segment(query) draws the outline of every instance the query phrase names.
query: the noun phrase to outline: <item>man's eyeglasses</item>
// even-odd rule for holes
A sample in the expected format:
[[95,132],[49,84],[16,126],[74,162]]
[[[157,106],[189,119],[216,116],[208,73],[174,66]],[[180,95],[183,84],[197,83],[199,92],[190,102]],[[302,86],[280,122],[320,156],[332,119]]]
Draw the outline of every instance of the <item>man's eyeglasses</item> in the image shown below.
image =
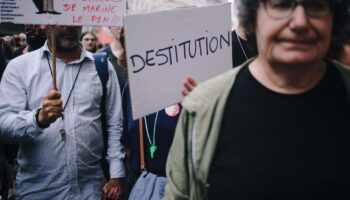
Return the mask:
[[303,6],[305,10],[308,17],[315,18],[320,18],[325,17],[331,14],[332,12],[332,5],[330,1],[331,0],[260,0],[263,2],[266,13],[272,18],[275,19],[282,19],[289,18],[292,14],[297,6],[299,5]]

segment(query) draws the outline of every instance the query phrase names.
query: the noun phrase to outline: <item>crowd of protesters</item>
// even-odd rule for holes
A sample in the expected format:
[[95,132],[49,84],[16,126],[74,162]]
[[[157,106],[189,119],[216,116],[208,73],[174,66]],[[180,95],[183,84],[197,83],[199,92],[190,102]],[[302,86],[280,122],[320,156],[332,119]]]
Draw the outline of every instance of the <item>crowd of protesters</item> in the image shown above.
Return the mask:
[[[182,94],[186,96],[183,102],[133,121],[128,82],[124,30],[120,27],[110,27],[115,42],[100,48],[96,34],[92,32],[81,33],[81,27],[57,26],[53,29],[43,25],[26,25],[23,33],[1,36],[0,44],[0,200],[13,199],[144,199],[287,199],[309,199],[325,197],[329,199],[348,199],[350,186],[349,162],[347,156],[350,151],[347,134],[350,130],[347,116],[350,111],[349,95],[350,87],[350,15],[349,2],[345,0],[311,0],[307,1],[273,0],[240,0],[238,4],[240,24],[232,33],[232,51],[233,69],[200,85],[191,77],[186,80]],[[48,84],[52,78],[52,31],[56,32],[57,72],[57,89]],[[97,59],[106,59],[105,77],[99,73],[103,65]],[[152,186],[141,180],[153,179]],[[108,163],[106,168],[100,166],[103,159]],[[143,190],[132,190],[143,183]]]
[[[45,25],[26,25],[24,30],[21,33],[9,35],[1,35],[0,31],[0,38],[2,45],[3,55],[7,63],[12,59],[18,56],[36,49],[42,47],[47,38],[46,37]],[[98,39],[95,33],[89,31],[81,34],[80,41],[88,51],[94,53],[100,49],[103,45],[98,43]]]

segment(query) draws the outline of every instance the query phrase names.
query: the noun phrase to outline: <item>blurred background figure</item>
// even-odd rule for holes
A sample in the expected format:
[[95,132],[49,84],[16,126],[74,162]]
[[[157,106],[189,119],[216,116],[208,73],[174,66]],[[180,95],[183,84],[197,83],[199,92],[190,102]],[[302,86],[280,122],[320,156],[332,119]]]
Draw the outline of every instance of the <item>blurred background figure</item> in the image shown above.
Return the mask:
[[[13,178],[16,174],[18,164],[17,163],[17,159],[18,145],[14,144],[8,144],[2,143],[0,140],[0,198],[1,200],[14,199],[13,191],[15,190],[13,188],[14,184],[14,178]],[[0,41],[0,82],[8,62],[10,59],[6,60],[4,54],[4,46],[2,38]],[[11,51],[14,46],[10,43],[12,42],[8,42],[6,45],[7,49]],[[13,56],[11,52],[8,52],[11,57]],[[13,38],[12,41],[14,41]]]
[[327,56],[332,59],[336,60],[345,65],[350,67],[350,22],[345,29],[344,27],[344,29],[343,34],[338,38],[332,38],[333,42],[331,46]]
[[350,38],[349,41],[346,42],[343,46],[343,50],[339,59],[340,62],[348,66],[350,66]]
[[[5,146],[1,141],[0,143],[0,199],[3,200],[7,200],[9,190],[11,186],[12,180],[12,172],[11,172],[9,167],[7,158],[5,150]],[[7,64],[3,52],[3,40],[0,40],[0,81]]]
[[114,39],[114,40],[111,44],[107,45],[98,52],[106,52],[108,55],[110,60],[114,67],[118,77],[119,85],[120,83],[120,88],[123,89],[126,79],[126,73],[124,69],[118,64],[118,59],[121,59],[124,49],[122,45],[120,40],[122,31],[122,27],[110,27],[110,29],[113,35]]
[[86,49],[88,51],[94,53],[98,50],[97,43],[97,36],[92,32],[85,32],[81,34],[80,40],[81,42]]
[[17,33],[19,34],[14,34],[10,37],[12,37],[12,43],[13,49],[14,51],[18,49],[21,46],[26,44],[26,37],[24,33]]
[[1,82],[1,78],[4,71],[7,63],[6,62],[3,52],[3,42],[4,41],[0,40],[0,80]]
[[26,45],[26,34],[24,33],[19,33],[17,36],[16,40],[16,44],[18,47]]
[[6,61],[7,62],[8,62],[13,58],[13,54],[15,50],[15,41],[13,36],[8,35],[1,37],[3,48],[3,54]]
[[7,200],[9,195],[9,191],[12,187],[12,172],[11,167],[8,162],[8,160],[6,154],[6,148],[4,144],[0,142],[0,199],[3,200]]
[[26,25],[25,28],[25,34],[26,42],[19,46],[15,52],[14,51],[13,58],[14,58],[21,55],[37,49],[38,49],[43,46],[47,38],[45,28],[47,27],[44,25]]

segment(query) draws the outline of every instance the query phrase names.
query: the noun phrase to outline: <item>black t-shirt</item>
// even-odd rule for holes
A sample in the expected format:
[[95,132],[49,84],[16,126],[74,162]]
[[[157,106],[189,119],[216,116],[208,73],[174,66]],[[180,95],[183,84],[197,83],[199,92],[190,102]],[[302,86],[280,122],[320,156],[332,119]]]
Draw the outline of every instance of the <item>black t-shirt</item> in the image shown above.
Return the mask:
[[350,109],[349,100],[340,75],[336,68],[328,65],[325,75],[318,85],[309,91],[298,95],[287,95],[276,93],[266,88],[257,81],[251,74],[248,67],[243,68],[239,74],[229,96],[222,123],[220,135],[211,167],[208,181],[210,185],[208,192],[210,199],[313,199],[321,198],[332,199],[350,199],[350,125],[349,121]]
[[248,41],[241,38],[237,35],[236,31],[232,31],[232,36],[231,34],[232,40],[232,52],[233,68],[242,64],[250,58],[254,56],[255,55]]

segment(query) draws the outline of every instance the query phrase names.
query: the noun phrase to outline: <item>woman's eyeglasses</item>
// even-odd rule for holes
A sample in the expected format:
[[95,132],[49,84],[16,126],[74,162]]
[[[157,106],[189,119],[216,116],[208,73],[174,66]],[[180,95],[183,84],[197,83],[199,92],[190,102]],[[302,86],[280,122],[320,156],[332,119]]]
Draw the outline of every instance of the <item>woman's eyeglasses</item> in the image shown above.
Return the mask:
[[292,14],[297,6],[299,5],[303,6],[305,10],[308,17],[313,18],[320,18],[325,17],[331,14],[332,12],[332,6],[329,0],[262,0],[266,12],[271,18],[276,19],[282,19],[289,18]]

